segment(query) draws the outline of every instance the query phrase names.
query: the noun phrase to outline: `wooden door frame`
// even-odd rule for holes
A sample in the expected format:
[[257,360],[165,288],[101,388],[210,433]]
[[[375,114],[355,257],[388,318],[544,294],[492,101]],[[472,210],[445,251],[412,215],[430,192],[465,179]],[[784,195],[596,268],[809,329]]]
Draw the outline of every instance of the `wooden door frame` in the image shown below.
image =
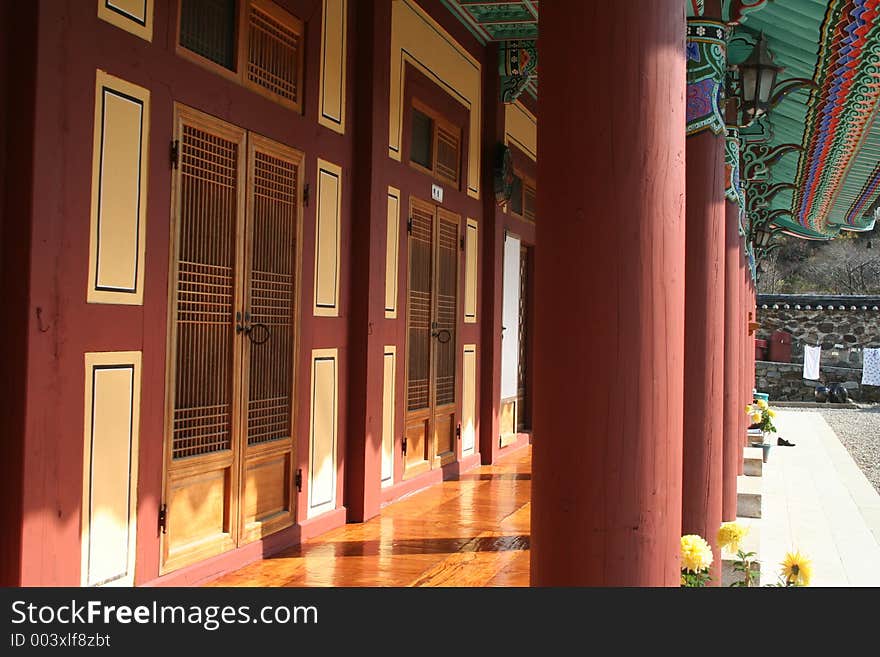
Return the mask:
[[[444,459],[436,453],[435,420],[437,414],[435,376],[436,372],[435,346],[433,336],[429,344],[429,366],[428,371],[429,393],[428,408],[412,412],[408,410],[409,370],[411,346],[409,336],[410,314],[409,293],[411,282],[411,239],[407,231],[407,262],[406,285],[407,303],[405,319],[404,378],[404,412],[403,433],[405,438],[409,423],[425,419],[429,424],[425,439],[429,441],[426,465],[407,473],[406,458],[404,455],[401,476],[401,480],[407,480],[456,461],[460,459],[460,449],[456,440],[450,456]],[[427,201],[414,194],[409,194],[409,202],[408,209],[411,217],[414,205],[421,204],[426,210],[429,206],[433,212],[431,266],[431,321],[433,323],[437,305],[437,270],[440,259],[436,257],[439,246],[439,210],[457,218],[457,237],[461,238],[462,215],[431,201]],[[456,420],[460,420],[461,415],[458,382],[461,378],[461,363],[457,348],[460,344],[461,323],[459,313],[462,301],[460,288],[462,281],[461,271],[462,261],[460,249],[456,249],[456,279],[455,336],[454,363],[456,383],[453,387],[454,401],[444,407],[453,409]]]
[[[460,285],[461,281],[460,269],[462,262],[461,251],[459,247],[461,235],[462,215],[451,211],[435,203],[435,216],[434,241],[435,255],[439,255],[440,213],[447,215],[447,221],[456,218],[456,246],[455,287],[456,303],[454,311],[455,339],[453,350],[455,381],[453,388],[453,401],[443,406],[444,411],[451,409],[456,421],[460,420],[458,383],[460,379],[460,363],[458,357],[458,347],[462,344],[460,338],[461,327],[459,321],[459,312],[461,305]],[[449,456],[444,458],[437,453],[436,430],[435,421],[439,413],[436,399],[437,391],[436,385],[432,385],[429,389],[431,414],[431,447],[430,460],[434,469],[456,461],[460,456],[457,442],[453,435],[453,448]],[[437,345],[432,342],[431,355],[430,381],[435,383],[437,360],[434,356]],[[432,309],[436,312],[438,306],[437,285],[432,285]],[[439,257],[434,257],[433,280],[439,280]]]
[[[288,481],[290,514],[281,517],[282,522],[272,523],[249,536],[248,543],[297,522],[298,493],[293,481],[301,441],[297,440],[298,400],[302,310],[301,302],[304,207],[305,153],[176,101],[173,105],[173,135],[176,140],[180,139],[184,122],[215,134],[219,131],[228,133],[230,139],[239,144],[239,160],[237,164],[237,181],[241,186],[237,193],[236,206],[238,214],[235,230],[235,260],[237,269],[234,275],[233,310],[243,308],[246,282],[242,273],[253,254],[247,256],[248,247],[252,248],[252,234],[248,237],[252,213],[253,196],[250,192],[254,141],[268,143],[296,156],[297,175],[296,238],[293,328],[294,333],[292,365],[290,469]],[[241,411],[244,400],[243,387],[247,378],[243,376],[244,342],[232,348],[232,389],[230,450],[205,455],[200,464],[206,461],[219,464],[229,461],[232,494],[229,506],[229,539],[212,542],[180,558],[169,559],[169,542],[165,531],[159,534],[159,576],[216,555],[224,553],[243,545],[242,536],[245,532],[242,507],[244,465],[246,458],[246,418]],[[194,469],[190,463],[174,467],[172,446],[176,381],[177,334],[176,327],[181,198],[180,183],[182,172],[178,170],[172,173],[171,192],[166,331],[165,374],[165,405],[160,508],[167,508],[170,484],[176,478]],[[274,446],[257,451],[258,457],[267,452],[274,455],[275,450]]]
[[[192,461],[176,466],[173,459],[173,431],[176,382],[177,333],[176,328],[177,305],[176,300],[179,261],[181,197],[180,183],[182,172],[180,163],[172,175],[169,251],[167,305],[165,392],[165,415],[163,443],[163,466],[160,508],[166,509],[169,501],[169,488],[173,480],[195,469]],[[226,138],[237,143],[239,147],[236,180],[241,187],[246,186],[246,165],[247,131],[176,101],[173,106],[173,137],[180,144],[184,122],[214,134],[226,132]],[[176,559],[169,556],[170,543],[164,530],[160,534],[159,575],[164,574],[198,561],[234,549],[238,543],[238,496],[232,496],[229,503],[229,537],[210,542]],[[231,474],[230,489],[239,489],[237,454],[234,448],[234,436],[230,436],[230,451],[206,454],[199,464],[210,463],[223,464],[228,460]],[[237,216],[235,227],[235,266],[241,267],[242,246],[240,233],[244,226],[246,198],[239,187],[236,200]],[[239,422],[237,415],[240,382],[233,377],[230,427],[234,431]],[[233,285],[233,308],[241,306],[240,286]],[[240,350],[232,348],[233,371],[240,366]]]
[[[246,147],[247,151],[245,196],[246,204],[243,271],[248,278],[251,274],[253,254],[253,214],[254,196],[252,189],[256,150],[281,158],[289,158],[297,168],[295,247],[292,326],[293,336],[292,347],[290,406],[290,439],[283,449],[277,441],[258,444],[252,447],[247,444],[247,418],[246,407],[249,387],[250,367],[245,368],[244,363],[250,364],[250,352],[252,345],[249,340],[241,342],[241,391],[238,400],[240,406],[238,434],[239,448],[239,500],[243,499],[246,466],[249,459],[257,461],[281,455],[290,449],[290,462],[287,477],[289,512],[251,529],[247,528],[244,521],[244,509],[240,507],[238,515],[239,533],[238,546],[257,540],[296,523],[298,498],[294,483],[298,455],[297,424],[298,415],[297,393],[299,389],[300,337],[302,306],[300,297],[302,273],[302,236],[304,201],[305,153],[252,131],[246,131]],[[242,277],[242,309],[250,310],[249,285],[251,279]]]
[[[431,439],[432,422],[430,388],[433,360],[429,348],[429,356],[428,379],[429,391],[428,408],[415,411],[410,411],[408,407],[409,395],[409,372],[411,349],[409,334],[410,319],[412,310],[409,298],[411,286],[412,268],[412,251],[411,230],[407,230],[406,293],[406,307],[404,331],[404,368],[405,374],[403,382],[404,389],[403,420],[403,441],[407,436],[408,428],[411,422],[420,420],[428,422],[429,429],[426,433],[425,441]],[[432,467],[432,453],[427,450],[424,466],[420,465],[416,468],[407,468],[407,454],[403,454],[401,473],[401,481],[410,479],[430,471]],[[432,222],[432,244],[433,234],[436,229],[436,215],[435,204],[424,200],[410,193],[407,209],[410,222],[414,206],[418,204],[431,208],[435,218]],[[434,254],[432,249],[431,256],[432,283],[431,292],[431,307],[433,310],[434,288],[433,282],[434,262]]]

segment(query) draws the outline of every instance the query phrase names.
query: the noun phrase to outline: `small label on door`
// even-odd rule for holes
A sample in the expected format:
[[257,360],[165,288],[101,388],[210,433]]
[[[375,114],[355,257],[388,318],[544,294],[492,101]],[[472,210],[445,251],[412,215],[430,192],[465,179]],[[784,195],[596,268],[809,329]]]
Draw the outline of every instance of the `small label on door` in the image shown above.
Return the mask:
[[439,203],[443,203],[443,189],[440,185],[432,184],[432,199]]

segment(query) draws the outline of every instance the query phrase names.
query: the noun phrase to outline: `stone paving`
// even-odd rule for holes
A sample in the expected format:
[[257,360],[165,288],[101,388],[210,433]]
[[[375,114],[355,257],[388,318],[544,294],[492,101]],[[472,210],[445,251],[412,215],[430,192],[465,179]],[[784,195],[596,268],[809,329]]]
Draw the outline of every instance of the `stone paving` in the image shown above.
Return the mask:
[[880,586],[880,496],[853,460],[820,412],[777,409],[776,423],[780,435],[795,443],[794,447],[773,446],[763,472],[763,516],[760,522],[760,557],[762,564],[761,584],[774,583],[786,551],[798,549],[813,559],[813,586]]

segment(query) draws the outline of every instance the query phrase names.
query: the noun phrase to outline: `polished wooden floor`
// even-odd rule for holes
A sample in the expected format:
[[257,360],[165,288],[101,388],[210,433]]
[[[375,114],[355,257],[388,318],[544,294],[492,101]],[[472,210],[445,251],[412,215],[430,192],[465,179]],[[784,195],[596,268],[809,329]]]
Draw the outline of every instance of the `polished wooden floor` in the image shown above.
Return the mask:
[[529,553],[531,448],[527,447],[508,455],[495,465],[477,468],[385,507],[379,516],[364,524],[350,524],[209,582],[214,586],[463,586],[529,586]]

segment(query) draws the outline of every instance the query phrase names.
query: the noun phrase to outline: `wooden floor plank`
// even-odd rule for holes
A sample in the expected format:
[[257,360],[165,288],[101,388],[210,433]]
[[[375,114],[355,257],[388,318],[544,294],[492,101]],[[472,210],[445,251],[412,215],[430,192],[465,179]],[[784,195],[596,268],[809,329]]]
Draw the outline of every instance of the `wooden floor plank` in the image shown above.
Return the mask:
[[365,523],[347,525],[209,582],[207,586],[331,586],[335,587],[416,586],[472,587],[479,586],[529,586],[529,566],[531,448],[525,448],[502,458],[497,465],[479,467],[449,481],[442,482],[384,508],[379,516]]

